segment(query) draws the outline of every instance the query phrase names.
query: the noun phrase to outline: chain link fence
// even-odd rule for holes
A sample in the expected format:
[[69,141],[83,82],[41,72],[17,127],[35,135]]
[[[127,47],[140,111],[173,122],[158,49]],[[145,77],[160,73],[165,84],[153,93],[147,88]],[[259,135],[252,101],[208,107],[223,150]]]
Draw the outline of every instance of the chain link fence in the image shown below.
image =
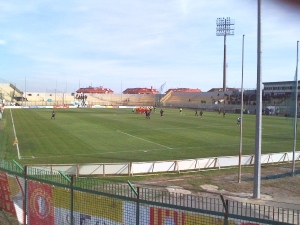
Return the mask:
[[100,179],[84,178],[78,178],[66,175],[62,172],[51,172],[23,167],[16,162],[9,162],[2,160],[0,164],[0,224],[57,225],[180,225],[216,224],[243,225],[274,224],[300,224],[300,211],[296,210],[271,206],[246,203],[226,200],[221,194],[219,198],[212,198],[189,194],[174,193],[157,189],[141,187],[135,187],[129,182],[125,184],[117,184],[103,183]]

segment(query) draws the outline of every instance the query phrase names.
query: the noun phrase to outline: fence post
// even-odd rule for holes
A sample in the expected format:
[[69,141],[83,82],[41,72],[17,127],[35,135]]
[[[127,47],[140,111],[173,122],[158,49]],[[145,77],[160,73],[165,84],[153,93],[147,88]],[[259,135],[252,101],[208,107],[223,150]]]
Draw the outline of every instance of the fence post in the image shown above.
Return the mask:
[[137,197],[136,212],[136,225],[139,225],[139,220],[140,216],[139,215],[140,209],[139,205],[140,207],[139,198],[139,187],[137,187],[137,194],[138,192]]
[[137,197],[136,206],[136,225],[139,225],[139,187],[137,187],[137,191],[132,184],[131,184],[129,180],[127,182],[130,187]]
[[71,190],[71,203],[70,201],[71,207],[71,225],[75,224],[74,223],[74,216],[73,211],[74,213],[74,207],[73,209],[74,205],[74,187],[73,189],[74,183],[74,177],[72,174],[71,179],[71,184],[70,182]]
[[27,186],[27,166],[25,166],[24,171],[24,193],[23,208],[23,224],[27,224],[27,219],[26,221],[27,215],[27,193],[28,195]]
[[24,166],[24,169],[17,161],[13,160],[12,160],[15,165],[23,172],[24,180],[24,194],[23,199],[24,197],[23,202],[23,224],[26,225],[27,223],[26,219],[27,215],[27,206],[26,208],[27,202],[27,166]]
[[74,183],[74,176],[71,176],[71,179],[65,174],[61,171],[58,171],[62,177],[63,176],[70,184],[71,193],[70,206],[70,219],[71,225],[74,225],[74,217],[73,213],[74,197],[74,187],[73,189]]
[[225,208],[224,221],[224,225],[228,225],[228,200],[226,200],[226,203],[222,194],[220,194],[221,199],[223,204],[224,210]]

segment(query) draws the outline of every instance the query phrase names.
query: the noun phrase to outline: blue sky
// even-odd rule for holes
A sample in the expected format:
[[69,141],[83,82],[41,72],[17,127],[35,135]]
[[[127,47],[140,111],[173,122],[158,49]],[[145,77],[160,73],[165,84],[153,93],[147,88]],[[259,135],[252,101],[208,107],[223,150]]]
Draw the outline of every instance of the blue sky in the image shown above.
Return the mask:
[[[242,58],[242,36],[245,35],[244,73],[244,88],[255,89],[257,77],[257,0],[163,0],[146,1],[142,0],[87,0],[83,1],[73,0],[46,0],[42,1],[30,0],[25,1],[13,0],[10,1],[0,1],[0,82],[9,82],[17,86],[20,90],[30,92],[42,92],[54,90],[65,92],[74,92],[80,87],[90,86],[111,88],[115,93],[120,93],[127,88],[152,86],[157,89],[165,82],[164,92],[170,88],[198,88],[204,91],[223,86],[223,37],[216,36],[216,18],[221,17],[229,17],[235,20],[235,35],[227,37],[227,87],[241,88]],[[295,74],[297,42],[300,38],[300,13],[274,0],[262,0],[262,82],[293,80]]]

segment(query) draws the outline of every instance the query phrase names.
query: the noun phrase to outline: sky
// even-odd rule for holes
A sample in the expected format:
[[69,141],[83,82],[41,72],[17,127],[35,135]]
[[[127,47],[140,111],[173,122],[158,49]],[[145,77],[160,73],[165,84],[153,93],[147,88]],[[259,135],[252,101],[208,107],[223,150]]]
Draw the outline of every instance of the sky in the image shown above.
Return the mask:
[[[216,36],[216,19],[229,17],[235,21],[234,36],[226,36],[226,45],[227,71],[226,86],[232,88],[241,88],[242,72],[244,77],[243,88],[248,89],[255,89],[257,84],[257,0],[251,0],[153,0],[149,1],[141,0],[83,0],[46,0],[8,1],[0,0],[0,83],[7,82],[26,92],[74,92],[80,88],[89,86],[111,88],[118,95],[127,88],[153,88],[164,92],[171,88],[197,88],[203,91],[223,87],[224,36]],[[297,61],[297,42],[300,38],[300,11],[274,0],[261,0],[262,58],[261,82],[286,81],[294,80]],[[244,64],[242,58],[243,36],[244,34]]]

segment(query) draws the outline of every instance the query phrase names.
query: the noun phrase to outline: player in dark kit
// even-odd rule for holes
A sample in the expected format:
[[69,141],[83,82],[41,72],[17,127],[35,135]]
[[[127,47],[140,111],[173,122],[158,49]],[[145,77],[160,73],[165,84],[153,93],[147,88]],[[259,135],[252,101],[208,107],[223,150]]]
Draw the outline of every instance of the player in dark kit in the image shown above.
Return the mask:
[[150,119],[150,110],[146,110],[145,112],[146,116],[146,119]]
[[53,110],[52,114],[51,119],[55,119],[55,116],[56,114]]
[[163,117],[163,114],[164,112],[161,108],[160,113],[161,117]]
[[195,112],[195,116],[198,116],[198,112],[196,108]]
[[202,119],[203,111],[201,109],[200,114],[201,119]]

